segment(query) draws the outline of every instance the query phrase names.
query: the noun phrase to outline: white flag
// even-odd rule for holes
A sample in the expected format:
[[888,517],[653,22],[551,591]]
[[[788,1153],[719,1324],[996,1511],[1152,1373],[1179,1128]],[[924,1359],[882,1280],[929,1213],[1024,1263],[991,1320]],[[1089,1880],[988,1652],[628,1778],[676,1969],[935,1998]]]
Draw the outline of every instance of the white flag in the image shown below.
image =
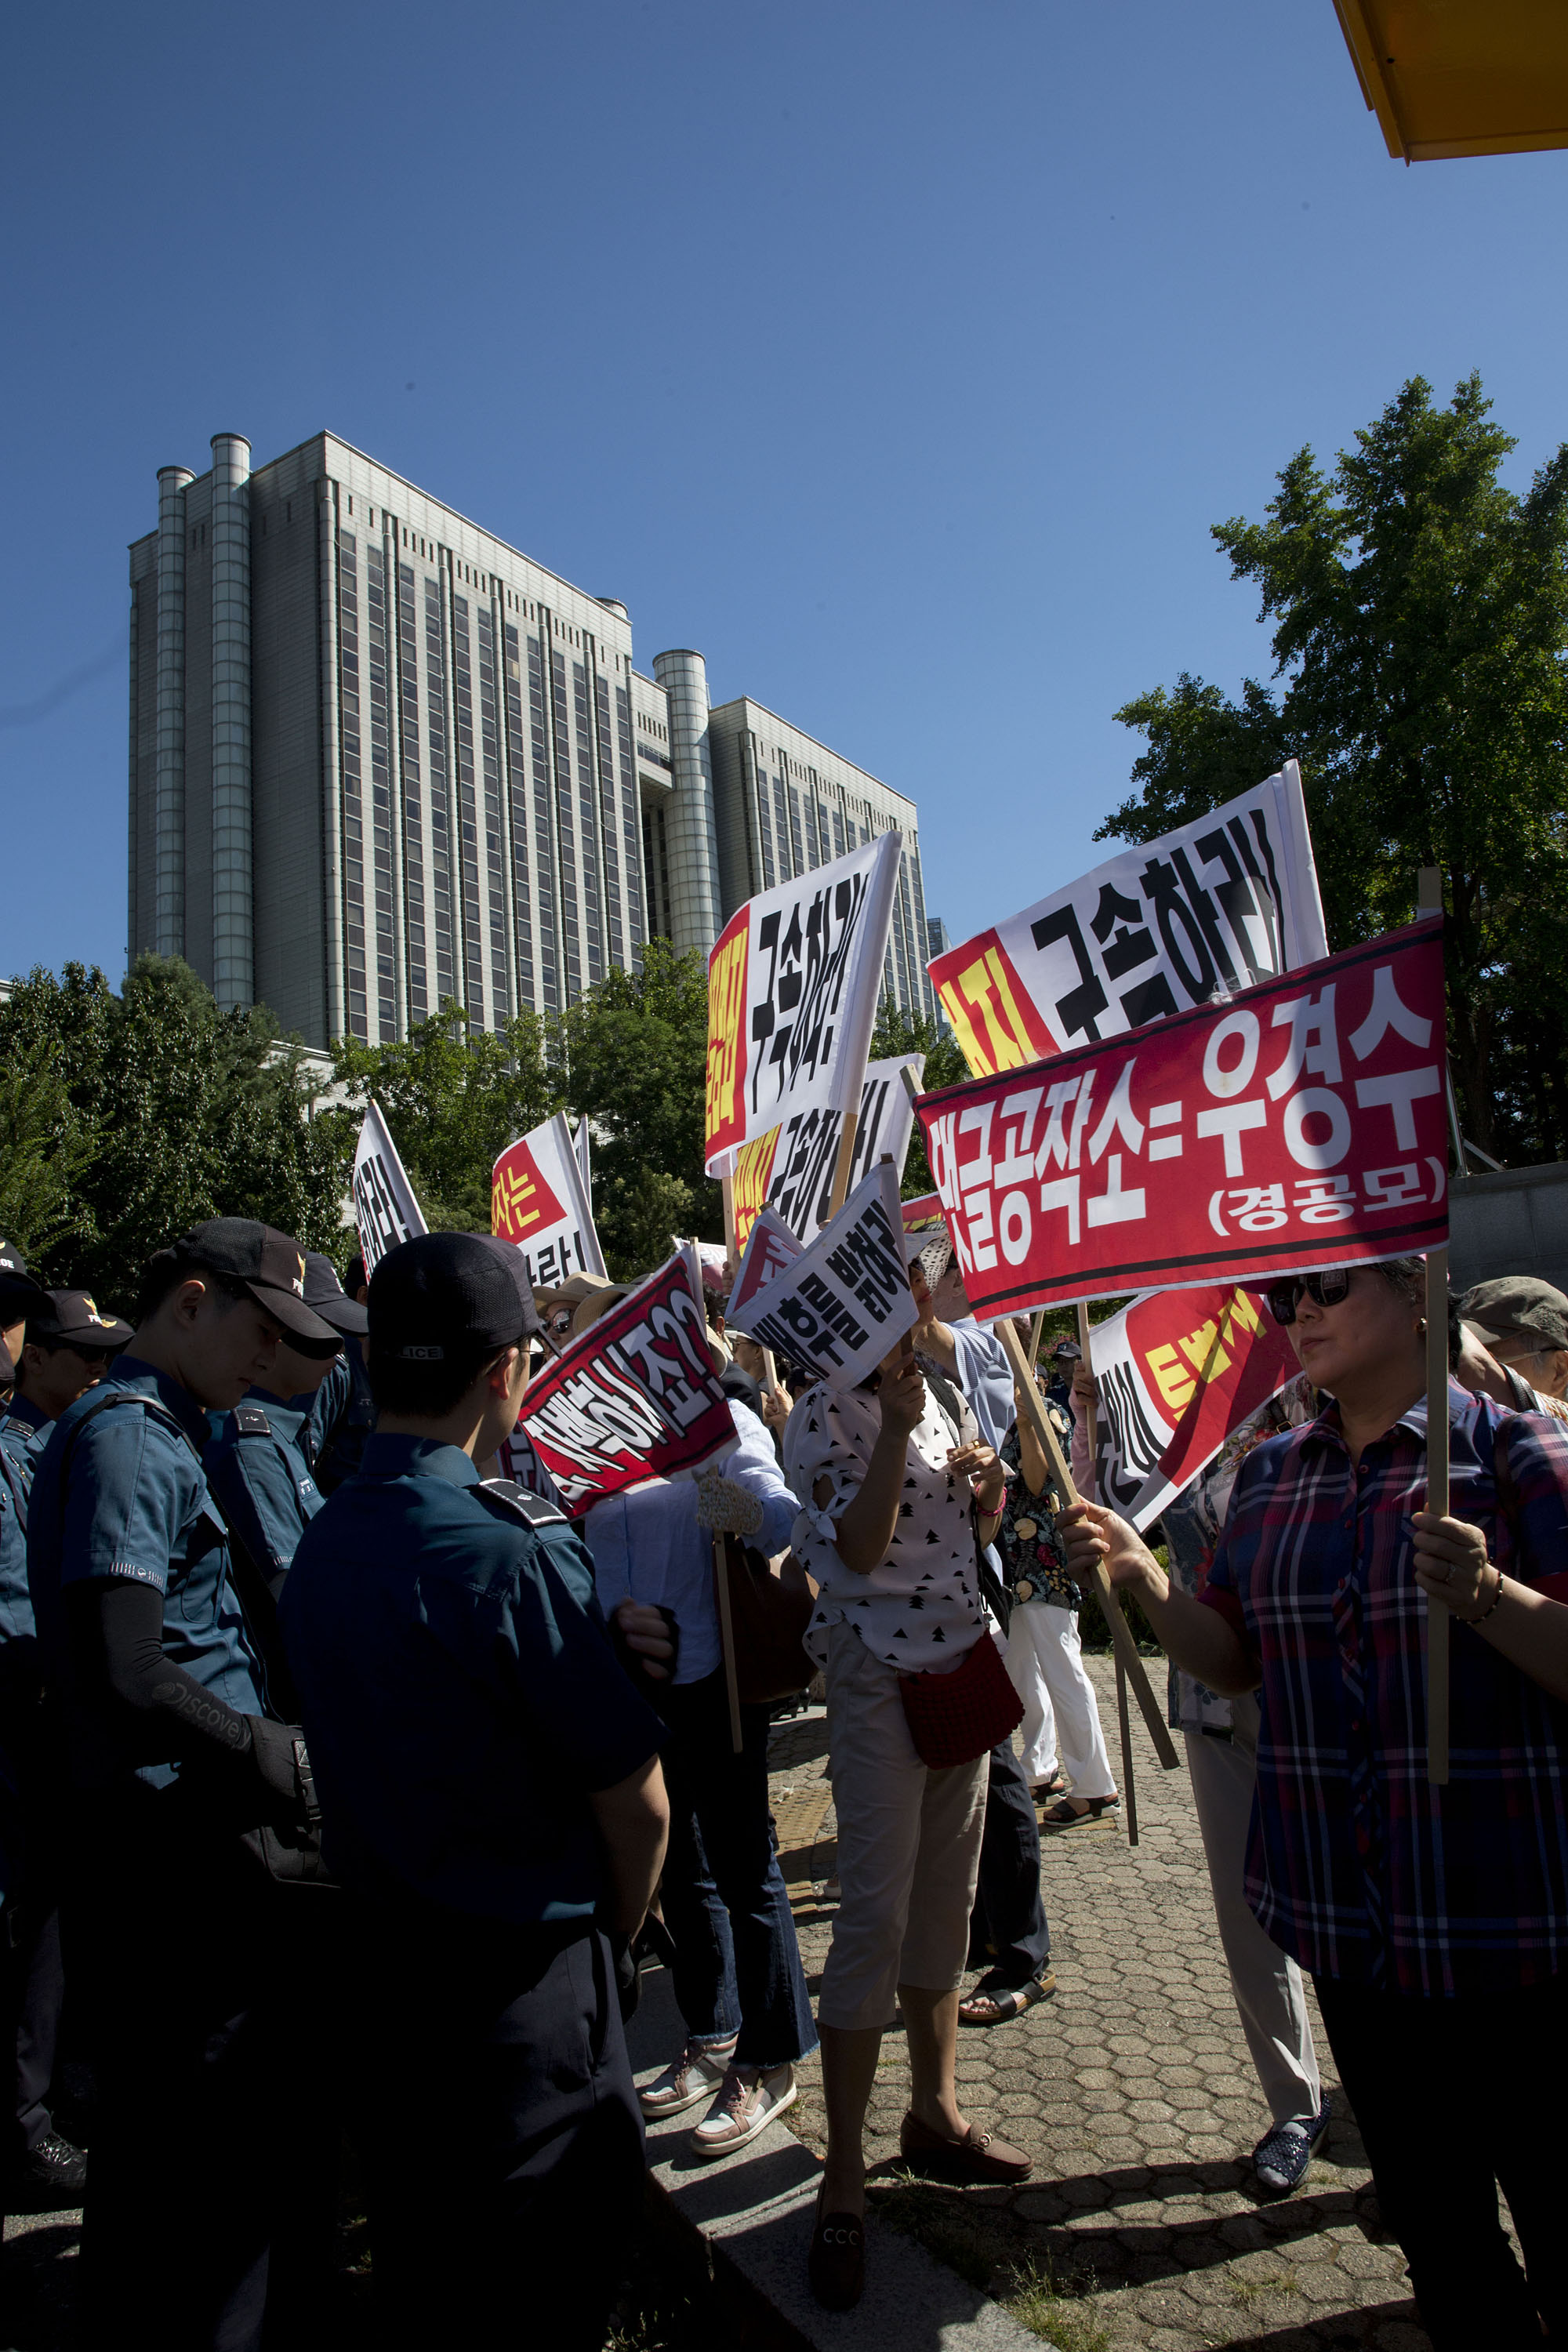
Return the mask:
[[898,1179],[890,1164],[878,1163],[809,1247],[736,1309],[732,1297],[726,1321],[837,1389],[852,1389],[874,1369],[918,1318],[903,1254]]
[[383,1255],[401,1243],[429,1230],[378,1107],[373,1099],[364,1114],[355,1152],[353,1188],[356,1224],[367,1282]]
[[[558,1114],[509,1146],[496,1160],[492,1171],[492,1233],[513,1243],[523,1252],[531,1288],[552,1290],[582,1272],[609,1281],[594,1224],[586,1181],[563,1112]],[[585,1138],[586,1121],[579,1132]]]

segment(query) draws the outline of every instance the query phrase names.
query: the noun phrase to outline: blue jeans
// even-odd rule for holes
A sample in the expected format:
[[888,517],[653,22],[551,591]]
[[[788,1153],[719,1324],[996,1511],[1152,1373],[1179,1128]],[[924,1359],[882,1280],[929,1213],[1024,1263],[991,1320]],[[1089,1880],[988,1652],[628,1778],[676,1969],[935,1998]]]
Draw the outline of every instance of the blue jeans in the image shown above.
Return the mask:
[[1050,1952],[1050,1935],[1040,1890],[1041,1856],[1037,1820],[1026,1777],[1008,1738],[992,1749],[979,1875],[970,1932],[969,1965],[983,1968],[1007,1987],[1020,1987],[1043,1971]]
[[742,1706],[742,1752],[733,1753],[722,1670],[692,1684],[674,1686],[656,1698],[672,1737],[660,1753],[672,1816],[662,1895],[663,1916],[675,1945],[674,1992],[691,2037],[700,2042],[724,2040],[738,2029],[736,2063],[770,2069],[795,2061],[816,2047],[816,2036],[789,1905],[772,1838],[767,1790],[768,1708]]

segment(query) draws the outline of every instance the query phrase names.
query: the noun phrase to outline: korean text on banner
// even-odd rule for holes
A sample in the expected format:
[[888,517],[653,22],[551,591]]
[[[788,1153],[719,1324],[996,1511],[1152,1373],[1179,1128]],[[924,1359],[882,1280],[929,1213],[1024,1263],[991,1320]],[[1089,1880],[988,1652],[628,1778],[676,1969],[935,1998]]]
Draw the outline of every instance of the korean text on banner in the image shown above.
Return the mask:
[[802,1255],[803,1244],[772,1209],[764,1205],[753,1221],[726,1307],[726,1323],[732,1323],[737,1309],[744,1308],[754,1297]]
[[972,1072],[996,1075],[1062,1051],[1078,1039],[1096,1042],[1267,981],[1328,953],[1298,765],[1292,761],[1254,790],[1177,832],[1114,857],[1077,881],[931,961],[929,971]]
[[891,1168],[880,1162],[868,1173],[839,1212],[807,1248],[737,1310],[732,1297],[726,1322],[838,1389],[852,1389],[876,1367],[917,1318],[904,1259],[896,1176]]
[[705,1164],[713,1176],[725,1156],[795,1115],[815,1109],[853,1108],[862,1081],[886,957],[903,836],[895,830],[824,867],[776,886],[747,901],[729,921],[710,955]]
[[736,1444],[733,1418],[712,1364],[703,1308],[693,1293],[689,1255],[680,1250],[584,1333],[528,1388],[519,1423],[570,1515],[576,1517],[599,1500],[651,1475],[668,1475],[717,1458]]
[[353,1187],[356,1229],[367,1279],[388,1251],[406,1240],[427,1232],[426,1224],[378,1106],[372,1100],[364,1115],[355,1150]]
[[1141,1530],[1150,1525],[1173,1496],[1206,1467],[1229,1435],[1298,1374],[1299,1365],[1287,1331],[1277,1324],[1262,1297],[1241,1287],[1221,1285],[1147,1293],[1093,1330],[1093,1368],[1098,1388],[1096,1424],[1098,1494]]
[[1089,1045],[1022,1070],[965,1082],[922,1098],[919,1108],[931,1162],[972,1307],[983,1318],[1153,1286],[1178,1286],[1419,1252],[1446,1243],[1447,1227],[1442,924],[1438,918],[1371,941],[1211,1008],[1177,1014],[1109,1044]]
[[492,1234],[514,1243],[523,1253],[531,1288],[552,1290],[580,1272],[608,1279],[594,1224],[581,1164],[563,1114],[559,1114],[507,1147],[493,1164],[491,1201]]
[[[841,1112],[819,1109],[796,1114],[736,1152],[733,1192],[737,1245],[743,1248],[758,1209],[766,1202],[797,1234],[810,1236],[828,1214],[843,1124]],[[883,1156],[890,1157],[900,1179],[913,1129],[913,1100],[901,1073],[910,1071],[917,1089],[924,1068],[924,1055],[918,1054],[870,1063],[867,1069],[851,1155],[848,1190]]]

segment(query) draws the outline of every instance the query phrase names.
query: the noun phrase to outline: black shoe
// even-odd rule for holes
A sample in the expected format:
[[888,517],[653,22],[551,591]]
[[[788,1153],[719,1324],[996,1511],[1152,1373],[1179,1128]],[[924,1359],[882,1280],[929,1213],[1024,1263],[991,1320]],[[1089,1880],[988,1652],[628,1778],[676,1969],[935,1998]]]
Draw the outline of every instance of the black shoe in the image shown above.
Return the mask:
[[79,2204],[87,2180],[88,2158],[86,2153],[60,2136],[50,2133],[30,2148],[12,2171],[8,2194],[17,2209],[47,2211]]

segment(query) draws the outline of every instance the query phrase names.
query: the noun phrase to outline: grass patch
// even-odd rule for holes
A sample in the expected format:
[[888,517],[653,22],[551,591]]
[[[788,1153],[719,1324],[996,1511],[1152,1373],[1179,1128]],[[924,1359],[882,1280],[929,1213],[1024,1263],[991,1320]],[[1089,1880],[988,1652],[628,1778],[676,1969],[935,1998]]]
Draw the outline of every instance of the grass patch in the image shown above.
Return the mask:
[[1110,2352],[1110,2339],[1108,2330],[1083,2305],[1080,2297],[1094,2291],[1093,2273],[1063,2290],[1053,2265],[1030,2263],[1016,2274],[1011,2290],[1001,2298],[1006,2311],[1023,2326],[1058,2347],[1058,2352]]
[[1058,2347],[1058,2352],[1109,2352],[1110,2336],[1084,2303],[1098,2291],[1098,2278],[1091,2268],[1062,2268],[1031,2250],[1020,2227],[1009,2215],[922,2182],[908,2172],[892,2174],[885,2184],[869,2183],[869,2203],[877,2217],[912,2238],[973,2287],[994,2297],[1018,2323]]
[[1233,2299],[1246,2309],[1277,2295],[1289,2295],[1300,2293],[1299,2279],[1293,2272],[1287,2271],[1257,2278],[1237,2277],[1228,2282],[1228,2290]]

